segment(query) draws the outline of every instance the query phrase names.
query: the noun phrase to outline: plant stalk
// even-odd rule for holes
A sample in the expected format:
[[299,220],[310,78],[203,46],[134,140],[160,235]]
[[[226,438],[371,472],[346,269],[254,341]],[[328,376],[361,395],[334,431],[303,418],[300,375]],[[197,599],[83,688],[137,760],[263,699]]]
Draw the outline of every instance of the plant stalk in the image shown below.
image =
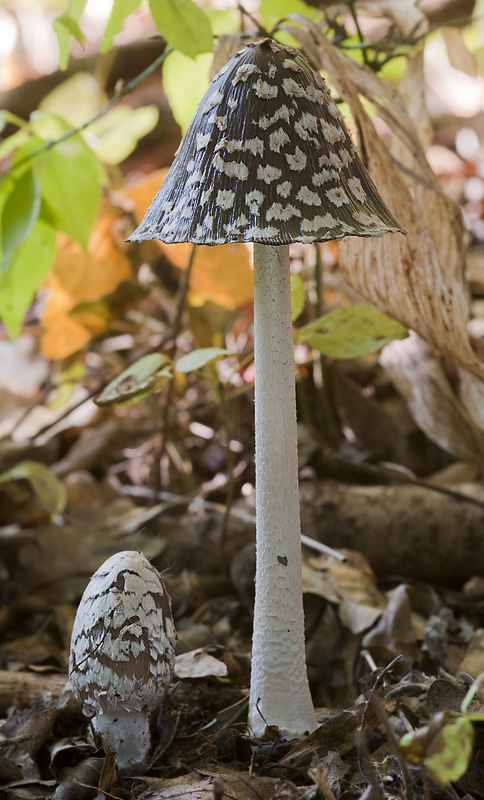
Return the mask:
[[253,735],[263,736],[266,724],[278,726],[284,736],[301,737],[318,727],[308,685],[305,654],[303,603],[302,591],[300,521],[298,487],[297,434],[292,319],[291,314],[289,247],[256,244],[254,249],[255,430],[256,450],[256,537],[257,544],[256,581],[249,720]]

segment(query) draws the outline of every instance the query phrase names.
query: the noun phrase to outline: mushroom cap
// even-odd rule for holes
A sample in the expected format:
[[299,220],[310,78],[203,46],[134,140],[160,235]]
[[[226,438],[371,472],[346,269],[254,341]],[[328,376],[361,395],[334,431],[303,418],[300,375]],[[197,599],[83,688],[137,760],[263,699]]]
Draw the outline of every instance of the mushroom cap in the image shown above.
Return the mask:
[[164,182],[142,221],[129,240],[140,241],[156,238],[168,243],[191,241],[196,244],[215,245],[233,242],[257,242],[273,245],[341,239],[347,235],[381,236],[389,232],[405,232],[386,206],[358,155],[344,120],[321,76],[311,68],[305,57],[296,49],[266,39],[250,44],[234,55],[213,80],[197,109]]
[[80,601],[72,632],[69,671],[73,692],[82,705],[86,716],[115,712],[151,711],[159,706],[170,682],[174,664],[175,629],[172,617],[170,599],[159,573],[142,554],[134,551],[122,551],[107,559],[93,575]]

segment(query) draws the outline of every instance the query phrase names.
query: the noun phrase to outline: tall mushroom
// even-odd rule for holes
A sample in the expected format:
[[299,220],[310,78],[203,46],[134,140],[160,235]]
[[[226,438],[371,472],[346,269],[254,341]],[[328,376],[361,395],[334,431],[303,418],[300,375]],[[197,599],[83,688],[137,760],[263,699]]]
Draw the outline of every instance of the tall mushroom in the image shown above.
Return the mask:
[[175,631],[171,611],[170,599],[158,572],[141,553],[133,551],[123,551],[112,556],[94,573],[83,595],[77,611],[72,633],[69,672],[73,692],[82,705],[84,714],[92,719],[93,729],[98,733],[105,748],[115,747],[119,768],[125,770],[144,762],[149,752],[151,742],[149,714],[160,706],[171,679],[174,663]]
[[306,673],[302,595],[295,389],[290,289],[289,243],[340,239],[347,235],[374,236],[403,231],[382,200],[361,161],[343,119],[320,75],[312,70],[304,56],[294,48],[266,39],[241,49],[218,73],[202,100],[160,190],[130,241],[141,241],[156,238],[168,243],[189,241],[201,245],[216,245],[233,242],[254,242],[254,306],[257,561],[249,722],[255,736],[263,735],[266,723],[278,726],[283,734],[300,737],[317,726]]

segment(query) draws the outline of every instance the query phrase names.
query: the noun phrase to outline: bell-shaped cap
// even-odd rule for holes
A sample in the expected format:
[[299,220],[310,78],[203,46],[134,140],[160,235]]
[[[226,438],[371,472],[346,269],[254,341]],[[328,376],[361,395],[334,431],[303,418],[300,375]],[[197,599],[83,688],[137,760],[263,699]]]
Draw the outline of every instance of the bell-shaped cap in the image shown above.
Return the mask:
[[203,245],[215,245],[233,242],[258,242],[272,245],[340,239],[348,235],[381,236],[389,232],[404,232],[383,201],[358,155],[346,125],[321,76],[310,67],[305,57],[296,49],[267,39],[249,45],[233,56],[213,80],[197,110],[162,186],[140,225],[130,237],[131,242],[157,238],[167,243],[188,242]]

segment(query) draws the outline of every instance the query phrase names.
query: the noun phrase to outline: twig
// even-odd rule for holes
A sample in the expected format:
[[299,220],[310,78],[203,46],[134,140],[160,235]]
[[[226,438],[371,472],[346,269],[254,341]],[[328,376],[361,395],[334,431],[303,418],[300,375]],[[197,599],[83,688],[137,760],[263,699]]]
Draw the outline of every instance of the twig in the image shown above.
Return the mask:
[[256,27],[256,35],[259,36],[269,37],[270,39],[270,34],[267,30],[250,12],[246,10],[242,3],[239,1],[237,4],[237,8],[241,16],[241,27],[243,32],[243,16],[247,17]]
[[[360,44],[364,44],[364,38],[361,30],[356,12],[354,5],[354,0],[347,0],[347,5],[349,9],[352,18],[355,24],[356,29]],[[364,63],[368,66],[368,61],[367,50],[363,47],[362,51]]]
[[399,764],[402,775],[405,800],[414,800],[415,796],[412,779],[408,765],[400,749],[399,744],[388,718],[382,706],[379,698],[377,694],[372,692],[370,695],[370,702],[385,732],[386,736]]
[[[477,506],[482,509],[484,506],[484,501],[479,499],[445,487],[436,485],[420,479],[413,477],[407,473],[401,473],[394,469],[387,467],[368,464],[360,463],[356,465],[358,472],[381,479],[388,478],[400,483],[407,483],[451,497],[461,502],[467,502]],[[356,467],[349,460],[333,453],[331,457],[333,462],[339,463],[346,466],[350,465]]]
[[[370,704],[372,701],[373,696],[381,685],[386,675],[397,662],[401,660],[402,656],[398,654],[387,666],[383,668],[380,674],[376,678],[365,705],[360,724],[358,733],[359,737],[362,737]],[[367,783],[371,782],[363,769],[359,743],[357,749],[359,771]]]
[[59,144],[78,134],[103,116],[121,100],[134,90],[140,83],[162,64],[168,55],[173,51],[172,48],[168,48],[149,66],[129,83],[122,87],[120,91],[108,101],[106,105],[81,124],[66,131],[57,139],[49,140],[27,155],[8,170],[5,174],[15,171],[20,167],[40,156]]
[[[178,289],[177,306],[177,312],[172,331],[172,345],[167,355],[172,362],[175,358],[177,347],[177,339],[180,332],[181,324],[184,310],[191,272],[194,261],[196,250],[196,245],[193,245],[187,266],[180,278]],[[162,419],[162,442],[161,447],[155,457],[154,482],[157,489],[161,489],[161,461],[166,450],[166,446],[167,432],[170,421],[172,410],[173,388],[173,379],[168,384],[166,393],[164,399],[164,403]]]
[[362,730],[360,730],[357,739],[357,749],[360,772],[361,772],[361,760],[363,755],[365,761],[366,773],[362,773],[371,788],[370,800],[385,800],[385,794],[377,772],[371,759],[367,738]]

